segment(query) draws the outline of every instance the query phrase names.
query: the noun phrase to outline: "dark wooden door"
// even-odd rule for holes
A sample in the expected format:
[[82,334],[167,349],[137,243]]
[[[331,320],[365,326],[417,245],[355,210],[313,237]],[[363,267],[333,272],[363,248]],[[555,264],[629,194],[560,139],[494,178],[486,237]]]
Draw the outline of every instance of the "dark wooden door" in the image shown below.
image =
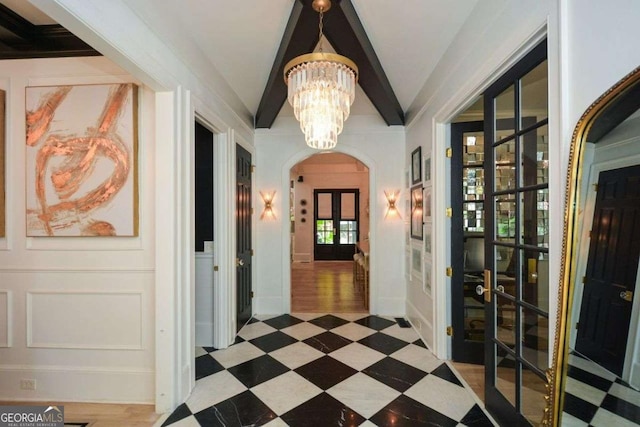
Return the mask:
[[576,343],[576,350],[620,376],[623,370],[640,250],[640,165],[602,172],[599,176],[590,243]]
[[236,216],[237,220],[236,233],[237,250],[236,257],[237,279],[237,330],[240,330],[242,326],[248,322],[252,314],[252,285],[251,280],[252,272],[251,268],[252,252],[251,244],[252,240],[251,225],[251,173],[252,169],[251,154],[240,146],[236,144]]
[[451,225],[452,293],[452,325],[453,329],[452,350],[452,357],[455,362],[484,364],[485,326],[485,309],[483,297],[476,294],[476,287],[483,284],[484,256],[484,164],[483,156],[484,150],[484,124],[481,120],[475,122],[455,123],[451,125],[451,145],[452,149],[451,168],[451,198],[452,214]]
[[355,252],[355,244],[359,238],[359,189],[323,189],[314,191],[314,260],[352,260]]

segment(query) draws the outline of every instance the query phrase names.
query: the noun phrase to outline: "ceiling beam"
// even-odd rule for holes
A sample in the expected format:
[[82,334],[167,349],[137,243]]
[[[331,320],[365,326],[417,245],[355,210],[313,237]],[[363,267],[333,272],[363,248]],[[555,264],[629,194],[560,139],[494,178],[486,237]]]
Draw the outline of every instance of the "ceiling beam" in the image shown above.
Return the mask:
[[[404,114],[364,29],[350,0],[334,0],[332,7],[324,16],[324,31],[325,36],[337,53],[346,56],[355,62],[359,69],[359,84],[377,110],[388,125],[404,125]],[[283,76],[284,67],[287,62],[299,55],[311,52],[318,42],[318,14],[311,7],[312,0],[297,0],[294,5],[255,117],[255,128],[268,128],[272,126],[287,97],[287,89]]]
[[86,56],[95,56],[100,54],[60,25],[35,25],[28,21],[0,3],[0,28],[5,29],[0,34],[0,59],[17,59]]
[[327,39],[339,54],[349,57],[359,67],[359,84],[374,106],[388,125],[404,125],[404,113],[361,22],[351,1],[352,0],[339,0],[335,13],[327,17],[325,24],[325,31]]

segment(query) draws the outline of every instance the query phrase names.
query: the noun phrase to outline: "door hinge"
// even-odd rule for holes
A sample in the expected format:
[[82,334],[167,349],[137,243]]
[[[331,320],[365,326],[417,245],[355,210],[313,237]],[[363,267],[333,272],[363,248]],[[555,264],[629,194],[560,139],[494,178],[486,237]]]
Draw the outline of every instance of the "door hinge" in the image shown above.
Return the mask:
[[598,192],[596,191],[598,191],[598,185],[596,182],[594,185],[593,183],[594,191]]
[[453,208],[450,207],[446,208],[446,212],[445,212],[447,217],[452,217],[452,209]]
[[215,272],[219,271],[219,266],[215,265],[213,268],[214,273]]
[[452,267],[446,267],[446,276],[448,277],[452,277],[453,271]]
[[580,329],[579,328],[579,322],[576,322],[575,327],[576,330]]
[[251,208],[250,210],[250,214],[253,215],[254,213],[254,208]]
[[252,248],[250,251],[250,255],[253,256],[254,256],[254,251]]
[[446,156],[447,158],[451,158],[452,156],[452,148],[448,147],[450,148],[446,148]]
[[446,329],[447,336],[453,336],[453,327],[451,326],[447,326]]
[[251,173],[255,172],[255,165],[251,165]]
[[582,279],[582,283],[585,284],[586,282],[586,276],[583,276]]
[[252,290],[250,293],[250,297],[253,298],[254,298],[254,293]]

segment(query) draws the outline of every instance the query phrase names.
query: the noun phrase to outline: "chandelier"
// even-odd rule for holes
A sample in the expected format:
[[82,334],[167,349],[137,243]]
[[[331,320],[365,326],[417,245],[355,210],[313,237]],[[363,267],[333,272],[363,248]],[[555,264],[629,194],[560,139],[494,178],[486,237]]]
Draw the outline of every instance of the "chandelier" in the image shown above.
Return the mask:
[[288,86],[288,100],[293,108],[295,117],[300,123],[307,145],[313,148],[324,150],[334,148],[337,143],[337,137],[342,131],[344,122],[350,114],[350,107],[354,100],[358,69],[354,62],[348,58],[334,53],[326,53],[322,51],[323,24],[323,14],[331,8],[331,0],[313,0],[312,6],[315,11],[319,13],[319,51],[299,56],[288,62],[284,69],[285,82]]

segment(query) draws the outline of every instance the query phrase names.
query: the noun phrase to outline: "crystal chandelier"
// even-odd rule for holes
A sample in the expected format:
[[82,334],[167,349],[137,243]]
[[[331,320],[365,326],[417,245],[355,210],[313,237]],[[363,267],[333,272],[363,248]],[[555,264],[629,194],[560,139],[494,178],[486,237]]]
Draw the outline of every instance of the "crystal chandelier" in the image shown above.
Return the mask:
[[314,0],[312,4],[313,9],[319,13],[319,39],[320,47],[318,52],[301,55],[288,62],[284,69],[285,82],[288,86],[288,100],[293,108],[295,117],[300,123],[307,145],[313,148],[324,150],[334,148],[337,143],[337,137],[342,131],[344,122],[350,114],[350,107],[354,100],[358,69],[354,62],[348,58],[337,54],[322,52],[323,22],[323,13],[329,10],[331,6],[331,0]]

